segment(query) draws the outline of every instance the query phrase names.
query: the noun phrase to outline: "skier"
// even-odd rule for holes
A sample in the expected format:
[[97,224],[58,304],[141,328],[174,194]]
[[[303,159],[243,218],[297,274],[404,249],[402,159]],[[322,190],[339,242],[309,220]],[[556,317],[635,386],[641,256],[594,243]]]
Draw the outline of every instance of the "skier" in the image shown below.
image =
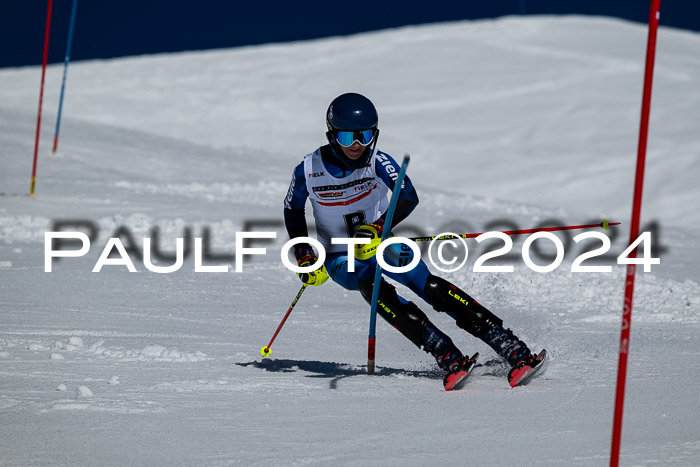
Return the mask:
[[[365,300],[371,302],[376,264],[375,249],[384,229],[391,229],[408,217],[418,203],[418,196],[409,178],[405,178],[390,226],[385,224],[389,190],[394,190],[400,167],[392,157],[376,148],[379,133],[377,112],[371,101],[360,94],[346,93],[333,100],[326,113],[328,143],[308,154],[294,170],[289,190],[284,202],[284,220],[290,238],[309,236],[304,212],[306,202],[310,197],[318,239],[328,253],[324,265],[312,272],[298,274],[304,284],[315,286],[321,285],[330,277],[346,290],[359,290]],[[512,367],[508,377],[512,387],[516,386],[534,369],[539,367],[546,355],[544,350],[538,355],[533,355],[527,345],[502,325],[502,320],[463,291],[443,278],[431,274],[422,259],[411,271],[399,274],[383,271],[385,275],[408,287],[437,311],[446,313],[455,319],[457,326],[485,342]],[[378,313],[418,347],[431,354],[441,368],[447,371],[444,382],[449,391],[466,377],[476,361],[477,354],[470,358],[461,353],[450,338],[433,324],[418,306],[398,295],[394,287],[382,278],[379,291]],[[347,245],[330,243],[335,237],[363,237],[372,240],[372,247],[356,249],[354,272],[348,272]],[[395,266],[408,264],[413,258],[413,251],[405,245],[394,244],[385,249],[384,258],[388,264]],[[317,256],[308,242],[295,245],[294,254],[300,267],[317,263]]]

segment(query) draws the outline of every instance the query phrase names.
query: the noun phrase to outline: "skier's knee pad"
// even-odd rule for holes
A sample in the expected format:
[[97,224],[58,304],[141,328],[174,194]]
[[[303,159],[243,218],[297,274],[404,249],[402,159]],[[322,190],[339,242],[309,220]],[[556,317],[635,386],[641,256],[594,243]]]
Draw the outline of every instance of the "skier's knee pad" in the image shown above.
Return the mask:
[[502,326],[502,320],[480,304],[466,293],[447,281],[435,275],[430,275],[427,280],[424,291],[426,296],[430,301],[436,311],[453,313],[456,318],[456,324],[461,328],[473,335],[478,336],[482,334],[494,326]]
[[[377,308],[377,312],[382,317],[416,345],[420,348],[422,344],[428,319],[424,312],[421,310],[412,302],[405,303],[399,299],[394,286],[382,280],[380,287]],[[371,305],[373,286],[371,281],[359,283],[359,289],[364,299]]]

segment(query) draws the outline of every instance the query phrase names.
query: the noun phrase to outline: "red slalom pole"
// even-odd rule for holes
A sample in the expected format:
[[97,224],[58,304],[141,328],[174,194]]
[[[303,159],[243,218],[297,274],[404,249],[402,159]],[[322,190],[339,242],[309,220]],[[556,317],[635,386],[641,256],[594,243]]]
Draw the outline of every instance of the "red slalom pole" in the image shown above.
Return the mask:
[[[633,204],[630,231],[630,245],[636,240],[639,234],[641,208],[650,111],[656,42],[660,10],[660,0],[651,0],[649,19],[647,50],[639,138]],[[614,414],[612,444],[611,449],[610,466],[615,467],[619,466],[620,444],[624,406],[624,401],[630,333],[636,264],[628,264],[625,287],[625,294],[622,317],[616,397]],[[629,255],[630,260],[637,257],[636,248]]]
[[44,88],[46,66],[47,62],[50,32],[52,7],[53,0],[48,0],[47,18],[46,21],[44,47],[42,69],[39,100],[37,122],[33,163],[30,190],[30,196],[34,196],[36,177],[38,152],[40,132],[42,107]]
[[[610,226],[620,225],[620,222],[609,222],[604,219],[602,223],[596,224],[579,225],[567,226],[549,227],[529,229],[506,231],[500,231],[507,235],[516,235],[534,233],[538,232],[570,230],[588,228],[593,228],[602,227],[605,231]],[[470,233],[468,234],[461,234],[457,236],[448,235],[440,236],[418,237],[408,238],[414,242],[422,241],[443,240],[459,238],[476,238],[484,233]]]
[[272,344],[281,330],[290,314],[303,293],[307,286],[305,283],[301,288],[292,302],[290,306],[271,339],[268,345],[261,348],[261,353],[263,357],[267,357],[271,354],[270,348]]

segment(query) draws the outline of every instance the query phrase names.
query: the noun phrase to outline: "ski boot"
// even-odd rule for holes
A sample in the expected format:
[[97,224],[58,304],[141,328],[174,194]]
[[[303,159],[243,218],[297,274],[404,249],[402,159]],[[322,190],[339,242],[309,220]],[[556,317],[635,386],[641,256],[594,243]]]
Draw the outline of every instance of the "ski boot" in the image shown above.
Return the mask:
[[508,376],[508,380],[511,387],[514,387],[525,384],[533,377],[544,368],[543,364],[546,359],[546,350],[542,350],[539,354],[533,354],[525,343],[512,333],[512,329],[505,329],[501,326],[495,325],[480,337],[486,343],[508,362],[511,367]]
[[521,360],[526,359],[531,355],[530,349],[524,342],[514,335],[511,329],[505,329],[500,325],[494,325],[487,330],[484,334],[478,336],[481,340],[491,347],[496,353],[505,359],[511,367],[515,367]]

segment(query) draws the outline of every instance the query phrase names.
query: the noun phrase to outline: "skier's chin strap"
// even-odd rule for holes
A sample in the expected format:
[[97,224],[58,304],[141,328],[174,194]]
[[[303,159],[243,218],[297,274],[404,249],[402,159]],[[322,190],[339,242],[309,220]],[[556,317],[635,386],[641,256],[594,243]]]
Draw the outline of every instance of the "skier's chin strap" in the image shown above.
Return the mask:
[[495,326],[502,326],[502,320],[480,304],[466,293],[447,281],[435,275],[430,275],[427,280],[424,291],[427,298],[436,311],[452,313],[455,317],[457,326],[477,337],[482,335]]

